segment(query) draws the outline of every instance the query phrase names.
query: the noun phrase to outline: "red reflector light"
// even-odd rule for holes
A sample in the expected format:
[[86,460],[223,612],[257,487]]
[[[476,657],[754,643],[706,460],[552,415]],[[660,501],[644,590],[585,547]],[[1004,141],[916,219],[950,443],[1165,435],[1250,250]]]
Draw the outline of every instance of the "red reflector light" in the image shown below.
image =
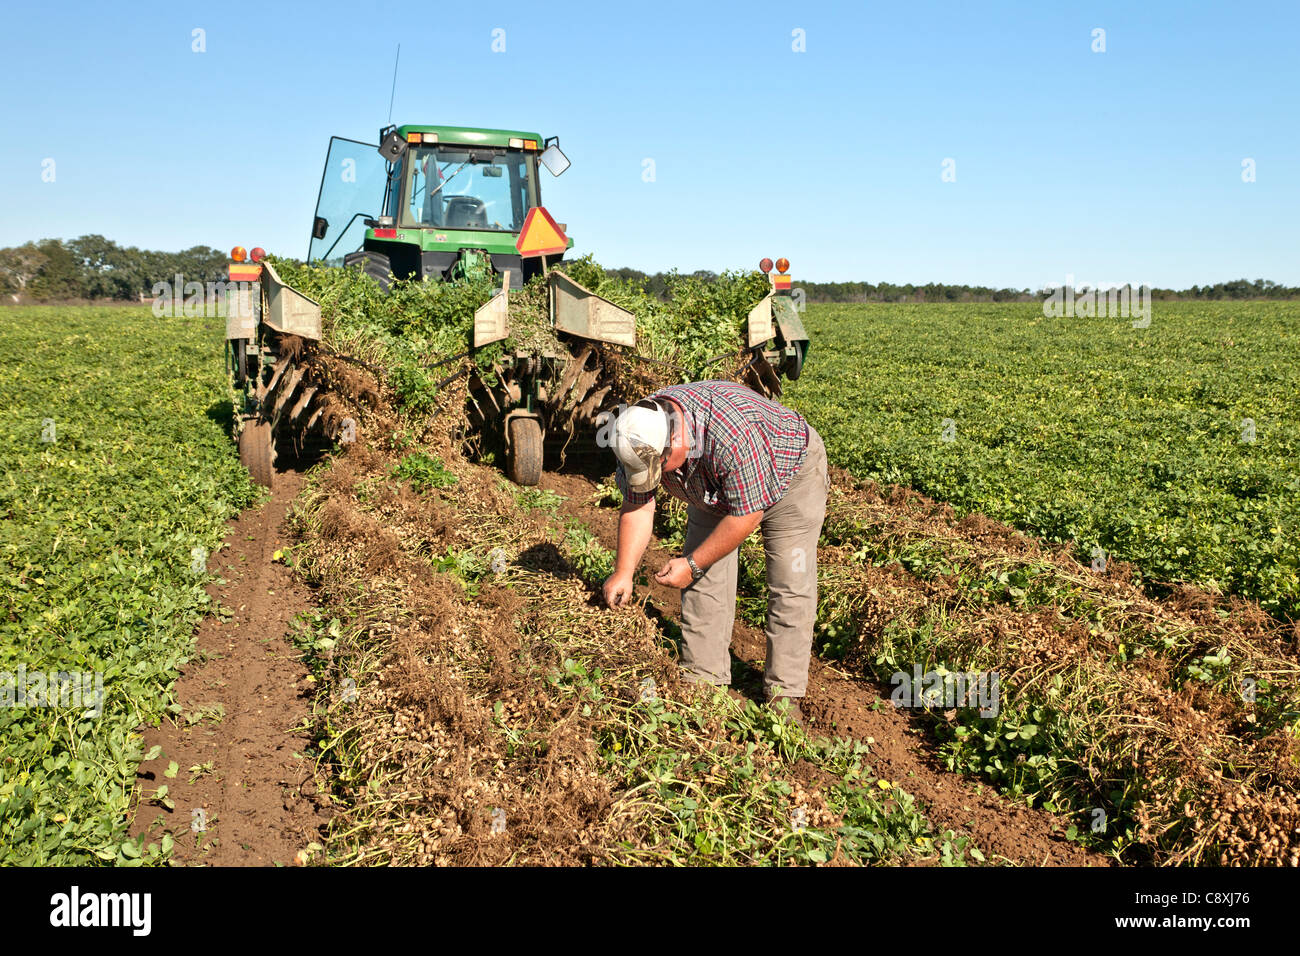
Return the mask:
[[249,254],[251,261],[255,263],[260,262],[266,255],[265,250],[261,247],[254,247]]
[[229,263],[228,268],[228,276],[231,281],[258,281],[261,275],[262,265],[253,263]]
[[385,238],[389,239],[396,238],[397,232],[395,228],[373,228],[373,234],[375,238]]
[[235,246],[231,251],[230,255],[233,260],[237,262],[241,262],[245,261],[247,254],[245,248],[241,246]]
[[759,264],[759,268],[764,274],[769,273],[773,266],[772,259],[764,257]]

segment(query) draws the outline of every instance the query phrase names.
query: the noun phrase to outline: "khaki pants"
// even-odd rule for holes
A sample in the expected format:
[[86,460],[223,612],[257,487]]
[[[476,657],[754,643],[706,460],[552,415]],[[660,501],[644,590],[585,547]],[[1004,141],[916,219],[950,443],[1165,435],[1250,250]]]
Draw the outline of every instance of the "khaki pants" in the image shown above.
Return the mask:
[[[829,482],[824,442],[810,425],[807,456],[784,496],[766,512],[760,526],[765,548],[768,603],[766,630],[767,648],[764,688],[767,696],[805,696],[817,605],[817,545],[824,518]],[[736,607],[738,551],[734,551],[711,566],[700,580],[682,590],[682,634],[681,663],[687,680],[724,685],[731,684],[730,646]],[[689,506],[685,553],[690,554],[712,532],[722,517]]]

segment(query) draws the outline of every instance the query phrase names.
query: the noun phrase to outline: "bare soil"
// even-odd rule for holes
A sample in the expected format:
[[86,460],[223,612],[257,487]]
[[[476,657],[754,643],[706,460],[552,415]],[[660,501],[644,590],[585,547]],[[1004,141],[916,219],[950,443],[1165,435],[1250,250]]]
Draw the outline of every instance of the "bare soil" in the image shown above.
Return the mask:
[[[172,862],[182,865],[289,865],[306,862],[308,844],[319,841],[328,806],[317,787],[307,728],[312,690],[308,673],[287,636],[295,615],[313,608],[312,594],[274,554],[288,542],[283,524],[302,481],[294,471],[280,471],[270,500],[232,520],[223,547],[209,558],[208,567],[221,579],[207,588],[216,605],[232,613],[211,615],[198,628],[196,649],[174,692],[182,710],[172,722],[144,729],[146,753],[157,744],[162,754],[138,768],[136,810],[129,832],[156,842],[165,831],[175,839]],[[167,785],[171,808],[152,799],[160,785]],[[165,775],[172,762],[178,766],[173,778]]]

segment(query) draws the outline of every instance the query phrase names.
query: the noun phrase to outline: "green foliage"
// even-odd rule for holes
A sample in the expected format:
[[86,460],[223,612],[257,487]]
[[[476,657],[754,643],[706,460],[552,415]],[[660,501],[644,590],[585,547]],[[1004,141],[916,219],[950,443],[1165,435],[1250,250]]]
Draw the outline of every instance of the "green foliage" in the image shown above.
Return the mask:
[[[796,276],[795,287],[804,293],[808,303],[855,303],[878,302],[904,303],[1003,302],[1041,301],[1046,290],[1003,288],[963,284],[959,285],[931,282],[926,284],[854,281],[815,282],[801,279]],[[1290,287],[1265,279],[1236,280],[1178,290],[1156,288],[1151,290],[1153,299],[1300,299],[1300,287]],[[652,295],[666,299],[668,283],[675,273],[646,273],[640,270],[624,267],[607,270],[610,275],[642,286]],[[706,281],[716,278],[714,273],[702,270],[691,274]]]
[[512,493],[517,504],[526,511],[544,511],[553,517],[557,515],[560,506],[564,500],[563,496],[552,490],[533,487],[522,487],[503,482],[503,486]]
[[598,483],[595,491],[590,499],[597,505],[602,507],[621,508],[624,498],[622,491],[618,487],[615,477],[612,475]]
[[576,281],[637,316],[638,350],[645,355],[684,367],[688,379],[706,377],[711,358],[736,352],[740,346],[740,333],[749,311],[769,290],[768,279],[759,271],[731,271],[716,275],[668,273],[664,278],[663,298],[651,294],[642,281],[613,276],[587,256],[562,266]]
[[469,345],[474,311],[491,297],[492,281],[483,278],[461,281],[396,282],[387,294],[361,270],[304,265],[294,261],[271,257],[276,269],[283,281],[320,303],[327,335],[336,330],[362,330],[375,332],[384,341],[404,340],[412,346],[410,357],[450,356],[465,351]]
[[[864,763],[870,752],[867,744],[843,739],[812,739],[767,708],[750,701],[741,706],[721,692],[684,704],[655,698],[642,700],[631,707],[614,707],[599,691],[599,672],[589,679],[580,664],[566,660],[566,673],[551,679],[591,693],[594,705],[604,704],[608,715],[597,741],[602,761],[625,791],[639,794],[640,813],[653,820],[657,843],[647,847],[621,847],[629,859],[695,865],[822,865],[837,855],[856,864],[895,864],[929,858],[948,866],[964,865],[967,852],[977,863],[985,859],[978,849],[949,831],[936,832],[913,796],[895,783],[875,776]],[[771,772],[771,767],[797,764],[818,768],[831,780],[823,789],[826,814],[839,825],[811,819],[788,780]],[[728,746],[710,740],[706,757],[699,756],[699,741],[711,739],[720,720]]]
[[573,568],[586,583],[596,587],[612,574],[614,569],[614,554],[602,545],[598,537],[586,528],[576,523],[571,523],[567,530],[564,545],[565,556]]
[[408,359],[396,363],[389,368],[389,382],[397,396],[398,401],[403,408],[416,415],[430,414],[436,406],[438,393],[436,378],[416,362]]
[[[387,294],[361,270],[312,266],[271,257],[282,280],[321,304],[326,341],[361,342],[378,351],[402,407],[414,415],[426,415],[436,407],[439,380],[449,367],[429,368],[433,362],[469,351],[475,310],[493,296],[494,279],[473,277],[460,281],[396,281]],[[759,272],[730,272],[717,276],[670,274],[665,285],[669,301],[650,295],[640,284],[610,275],[588,255],[558,266],[585,287],[635,314],[639,353],[677,366],[682,380],[705,378],[719,370],[711,360],[737,353],[741,344],[741,330],[750,308],[768,292],[768,280]],[[508,339],[474,351],[473,358],[481,373],[491,381],[493,364],[504,354],[516,351],[564,350],[550,324],[547,287],[541,276],[534,276],[523,289],[510,291]]]
[[432,563],[434,569],[452,575],[460,580],[469,596],[476,596],[478,592],[478,583],[491,569],[490,558],[471,549],[458,550],[449,547],[445,554],[434,559]]
[[175,710],[171,687],[191,651],[195,625],[208,609],[206,555],[222,541],[225,520],[252,501],[256,494],[226,432],[227,389],[219,360],[223,327],[200,319],[157,320],[146,310],[26,307],[5,311],[0,319],[0,400],[8,412],[0,433],[0,516],[0,651],[0,674],[60,671],[101,674],[104,698],[100,717],[74,706],[0,708],[0,864],[87,864],[104,861],[135,866],[154,857],[125,837],[125,818],[142,749],[137,728]]
[[[1159,581],[1184,580],[1257,599],[1272,613],[1300,615],[1300,419],[1294,397],[1300,385],[1300,305],[1287,303],[1212,304],[1181,302],[1157,305],[1150,328],[1135,330],[1127,318],[1045,318],[1037,305],[824,306],[811,308],[805,318],[815,345],[807,371],[785,394],[824,436],[832,460],[863,477],[908,485],[940,500],[1011,523],[1053,541],[1074,541],[1085,564],[1095,548],[1136,565],[1142,576]],[[944,419],[951,419],[950,441],[944,441]]]
[[[215,281],[225,279],[226,251],[200,246],[175,253],[124,247],[100,235],[86,235],[73,240],[46,239],[0,250],[0,292],[25,293],[33,299],[104,298],[132,300],[142,293],[149,293],[155,281],[171,281],[178,272],[188,281]],[[1025,301],[1036,300],[1042,294],[1033,290],[933,283],[923,285],[857,281],[813,282],[796,280],[810,303]],[[580,283],[594,290],[598,282],[608,278],[628,285],[664,302],[673,297],[672,286],[684,278],[709,285],[721,278],[711,271],[701,270],[684,277],[677,272],[648,274],[632,268],[602,269],[588,256],[562,265]],[[1153,298],[1230,299],[1294,299],[1300,296],[1300,289],[1262,279],[1240,279],[1181,290],[1153,289]]]
[[409,481],[416,491],[422,492],[432,488],[439,489],[448,487],[456,483],[457,479],[455,474],[447,470],[444,464],[439,458],[420,451],[407,453],[394,467],[392,473],[397,479]]

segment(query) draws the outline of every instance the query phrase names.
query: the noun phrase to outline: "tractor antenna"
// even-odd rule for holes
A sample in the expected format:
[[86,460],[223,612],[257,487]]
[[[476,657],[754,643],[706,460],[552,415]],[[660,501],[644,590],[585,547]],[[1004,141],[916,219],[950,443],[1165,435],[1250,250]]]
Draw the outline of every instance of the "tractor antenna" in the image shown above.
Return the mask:
[[388,117],[388,124],[391,125],[392,113],[398,67],[400,59],[400,42],[397,46],[397,50],[395,59],[392,86],[390,93],[390,105]]

